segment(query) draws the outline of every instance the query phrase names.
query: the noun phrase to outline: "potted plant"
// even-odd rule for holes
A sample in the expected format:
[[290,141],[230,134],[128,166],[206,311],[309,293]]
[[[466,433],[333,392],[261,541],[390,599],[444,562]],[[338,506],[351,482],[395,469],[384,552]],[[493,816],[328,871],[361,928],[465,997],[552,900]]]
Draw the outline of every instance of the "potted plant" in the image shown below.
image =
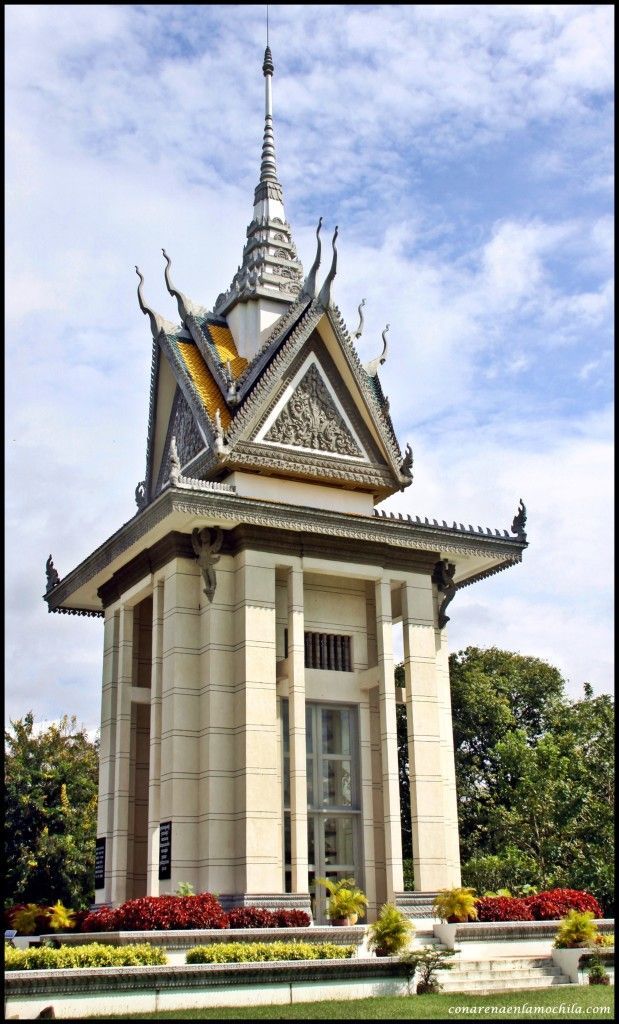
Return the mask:
[[474,888],[456,887],[451,889],[442,889],[436,895],[433,906],[436,916],[448,923],[460,923],[477,919],[476,901]]
[[558,927],[553,945],[552,953],[553,961],[570,979],[573,983],[578,983],[578,971],[583,949],[596,946],[596,940],[599,934],[593,912],[572,910],[567,914]]
[[594,921],[594,914],[590,911],[580,912],[572,909],[560,924],[556,934],[554,946],[559,949],[587,948],[596,944],[598,933],[598,928]]
[[610,985],[610,978],[602,962],[598,956],[593,955],[584,969],[589,974],[589,985]]
[[369,928],[368,948],[375,951],[377,957],[396,955],[406,947],[416,932],[413,922],[393,904],[387,903],[382,906],[377,919]]
[[436,948],[429,946],[418,950],[410,951],[399,958],[406,970],[409,993],[414,979],[418,971],[418,979],[415,991],[418,995],[439,992],[441,987],[434,974],[439,970],[449,970],[454,966],[448,959],[454,956],[456,951]]
[[328,879],[316,879],[316,883],[325,887],[330,894],[327,906],[327,915],[332,924],[338,926],[352,925],[356,923],[359,917],[364,917],[368,900],[362,890],[357,887],[353,878],[346,878],[335,881]]

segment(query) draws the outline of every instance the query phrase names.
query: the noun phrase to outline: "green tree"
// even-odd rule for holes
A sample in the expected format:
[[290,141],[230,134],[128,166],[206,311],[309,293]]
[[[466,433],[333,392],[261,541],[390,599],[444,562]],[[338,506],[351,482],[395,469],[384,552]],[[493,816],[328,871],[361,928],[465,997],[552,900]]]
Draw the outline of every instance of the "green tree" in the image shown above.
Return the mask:
[[[499,650],[470,648],[450,656],[450,672],[463,882],[482,891],[507,887],[514,893],[531,884],[538,888],[562,886],[590,890],[610,915],[614,908],[613,833],[614,774],[614,705],[609,695],[594,697],[590,684],[584,684],[584,699],[572,701],[565,694],[565,683],[559,671],[540,659]],[[405,713],[398,709],[403,846],[410,842],[410,817]],[[396,682],[403,671],[397,666]]]
[[75,718],[64,717],[60,722],[35,735],[33,713],[29,712],[24,718],[10,723],[10,728],[5,734],[5,864],[5,901],[7,905],[23,902],[51,904],[60,900],[67,906],[83,910],[93,899],[98,773],[98,744],[91,742],[83,728],[78,729]]

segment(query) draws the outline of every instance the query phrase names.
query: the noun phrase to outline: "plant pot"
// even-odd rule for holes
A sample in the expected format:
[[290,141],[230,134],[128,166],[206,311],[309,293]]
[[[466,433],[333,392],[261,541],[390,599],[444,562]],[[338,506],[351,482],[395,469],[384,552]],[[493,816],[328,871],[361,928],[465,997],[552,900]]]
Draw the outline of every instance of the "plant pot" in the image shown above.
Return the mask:
[[375,950],[375,955],[378,957],[385,957],[391,955],[390,951],[384,947],[377,947]]
[[331,919],[331,925],[339,927],[344,927],[356,924],[358,917],[357,915],[350,915],[346,917],[336,918]]

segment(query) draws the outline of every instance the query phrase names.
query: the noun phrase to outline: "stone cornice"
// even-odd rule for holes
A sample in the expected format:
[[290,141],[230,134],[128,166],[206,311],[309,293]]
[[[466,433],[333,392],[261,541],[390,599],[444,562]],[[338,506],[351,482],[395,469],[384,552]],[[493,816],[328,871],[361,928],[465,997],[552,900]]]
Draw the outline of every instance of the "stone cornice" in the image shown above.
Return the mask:
[[[219,522],[225,530],[226,521],[284,530],[384,544],[405,550],[434,551],[497,559],[506,565],[520,561],[525,544],[513,538],[473,534],[451,528],[410,522],[403,520],[324,510],[267,501],[214,490],[181,489],[170,487],[142,511],[138,513],[57,584],[45,598],[51,610],[56,610],[70,600],[73,593],[103,570],[168,517],[178,512]],[[484,576],[497,569],[493,566],[477,576]]]
[[232,985],[254,985],[268,982],[283,983],[313,982],[354,979],[392,978],[403,977],[405,972],[399,958],[392,957],[360,959],[356,957],[350,959],[294,961],[276,961],[257,963],[180,965],[133,967],[111,970],[107,968],[85,968],[69,970],[28,971],[10,971],[5,974],[5,993],[7,997],[30,996],[40,993],[55,995],[84,992],[91,993],[151,990],[158,987],[164,991],[183,989],[223,988]]

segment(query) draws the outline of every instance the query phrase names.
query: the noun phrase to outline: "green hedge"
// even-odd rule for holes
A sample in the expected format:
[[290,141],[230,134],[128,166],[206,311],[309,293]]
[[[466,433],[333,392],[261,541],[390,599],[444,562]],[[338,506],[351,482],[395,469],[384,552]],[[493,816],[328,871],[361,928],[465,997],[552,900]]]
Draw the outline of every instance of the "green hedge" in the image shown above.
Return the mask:
[[340,959],[352,957],[356,947],[338,945],[334,943],[315,943],[299,941],[276,941],[272,942],[219,942],[206,946],[195,946],[187,952],[186,959],[187,964],[228,963],[328,959]]
[[34,947],[24,950],[5,947],[5,970],[42,970],[82,968],[165,965],[168,960],[164,951],[148,944],[136,944],[117,947],[98,943],[91,943],[81,946],[63,946],[56,948],[49,946]]

